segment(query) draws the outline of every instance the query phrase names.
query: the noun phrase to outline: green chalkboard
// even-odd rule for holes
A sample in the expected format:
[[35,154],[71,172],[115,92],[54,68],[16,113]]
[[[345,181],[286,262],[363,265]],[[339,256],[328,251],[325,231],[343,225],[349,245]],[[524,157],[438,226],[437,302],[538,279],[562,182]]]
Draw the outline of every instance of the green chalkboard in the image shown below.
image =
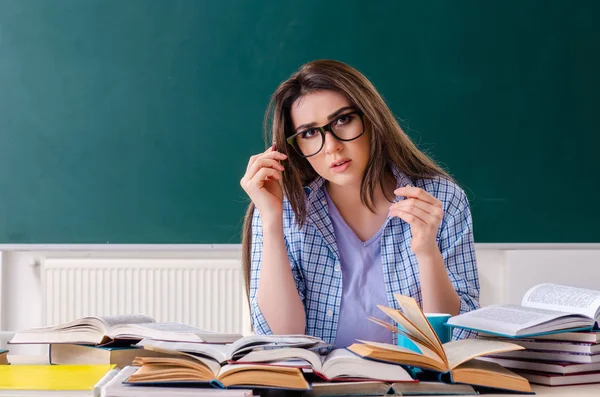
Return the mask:
[[372,80],[415,141],[454,175],[471,199],[476,242],[600,242],[600,211],[596,210],[600,191],[600,117],[600,1],[479,1],[431,0],[427,1],[207,0],[4,0],[0,2],[0,243],[238,243],[247,198],[238,184],[249,156],[263,149],[261,122],[268,98],[279,83],[304,62],[319,58],[339,59],[356,67]]

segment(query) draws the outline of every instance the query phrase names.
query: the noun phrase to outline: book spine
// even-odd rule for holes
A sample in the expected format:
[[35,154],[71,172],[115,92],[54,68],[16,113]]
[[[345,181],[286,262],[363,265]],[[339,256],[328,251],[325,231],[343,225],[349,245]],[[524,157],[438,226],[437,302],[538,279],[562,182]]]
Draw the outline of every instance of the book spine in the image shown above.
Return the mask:
[[115,369],[117,368],[111,370],[105,374],[103,378],[101,378],[99,382],[94,386],[92,395],[95,397],[99,397],[101,396],[102,388],[106,385],[119,373],[119,369]]

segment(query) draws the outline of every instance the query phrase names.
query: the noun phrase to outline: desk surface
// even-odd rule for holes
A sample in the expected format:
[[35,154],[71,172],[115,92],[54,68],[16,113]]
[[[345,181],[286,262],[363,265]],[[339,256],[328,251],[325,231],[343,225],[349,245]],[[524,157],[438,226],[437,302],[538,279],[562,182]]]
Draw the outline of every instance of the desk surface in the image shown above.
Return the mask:
[[[578,397],[583,396],[600,397],[600,384],[592,384],[590,385],[567,386],[555,387],[550,387],[538,385],[532,385],[532,388],[538,396],[551,396]],[[48,356],[28,356],[10,355],[8,357],[10,363],[14,365],[23,364],[48,364]],[[515,397],[515,394],[490,394],[490,396],[497,397]]]

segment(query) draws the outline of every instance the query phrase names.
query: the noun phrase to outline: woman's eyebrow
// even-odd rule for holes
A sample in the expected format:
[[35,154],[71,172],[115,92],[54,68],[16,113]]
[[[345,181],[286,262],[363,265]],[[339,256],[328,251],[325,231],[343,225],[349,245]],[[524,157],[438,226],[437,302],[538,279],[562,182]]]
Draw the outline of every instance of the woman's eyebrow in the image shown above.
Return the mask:
[[327,116],[328,120],[330,120],[334,118],[340,114],[341,113],[347,110],[353,110],[357,109],[353,106],[346,106],[337,110],[331,114]]
[[[327,116],[328,120],[330,120],[334,118],[340,114],[341,113],[347,110],[354,110],[357,108],[353,106],[346,106],[341,108],[340,108],[329,115]],[[316,126],[317,124],[316,122],[312,122],[310,123],[306,123],[296,127],[295,131],[297,132],[302,129]]]

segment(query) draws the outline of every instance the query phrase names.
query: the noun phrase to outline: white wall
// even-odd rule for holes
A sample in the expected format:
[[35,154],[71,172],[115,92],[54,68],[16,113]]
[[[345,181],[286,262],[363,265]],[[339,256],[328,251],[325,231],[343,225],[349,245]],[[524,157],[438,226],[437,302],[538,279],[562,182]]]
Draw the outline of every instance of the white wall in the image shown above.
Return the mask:
[[[14,331],[43,325],[42,308],[42,296],[39,264],[44,258],[55,257],[76,257],[155,258],[159,257],[176,258],[240,258],[240,247],[236,245],[188,246],[0,246],[0,331]],[[527,289],[536,284],[543,282],[555,282],[600,290],[600,244],[574,244],[552,245],[544,244],[514,245],[477,244],[476,248],[481,288],[481,305],[501,303],[518,303]],[[10,346],[11,351],[26,348],[23,346]]]

